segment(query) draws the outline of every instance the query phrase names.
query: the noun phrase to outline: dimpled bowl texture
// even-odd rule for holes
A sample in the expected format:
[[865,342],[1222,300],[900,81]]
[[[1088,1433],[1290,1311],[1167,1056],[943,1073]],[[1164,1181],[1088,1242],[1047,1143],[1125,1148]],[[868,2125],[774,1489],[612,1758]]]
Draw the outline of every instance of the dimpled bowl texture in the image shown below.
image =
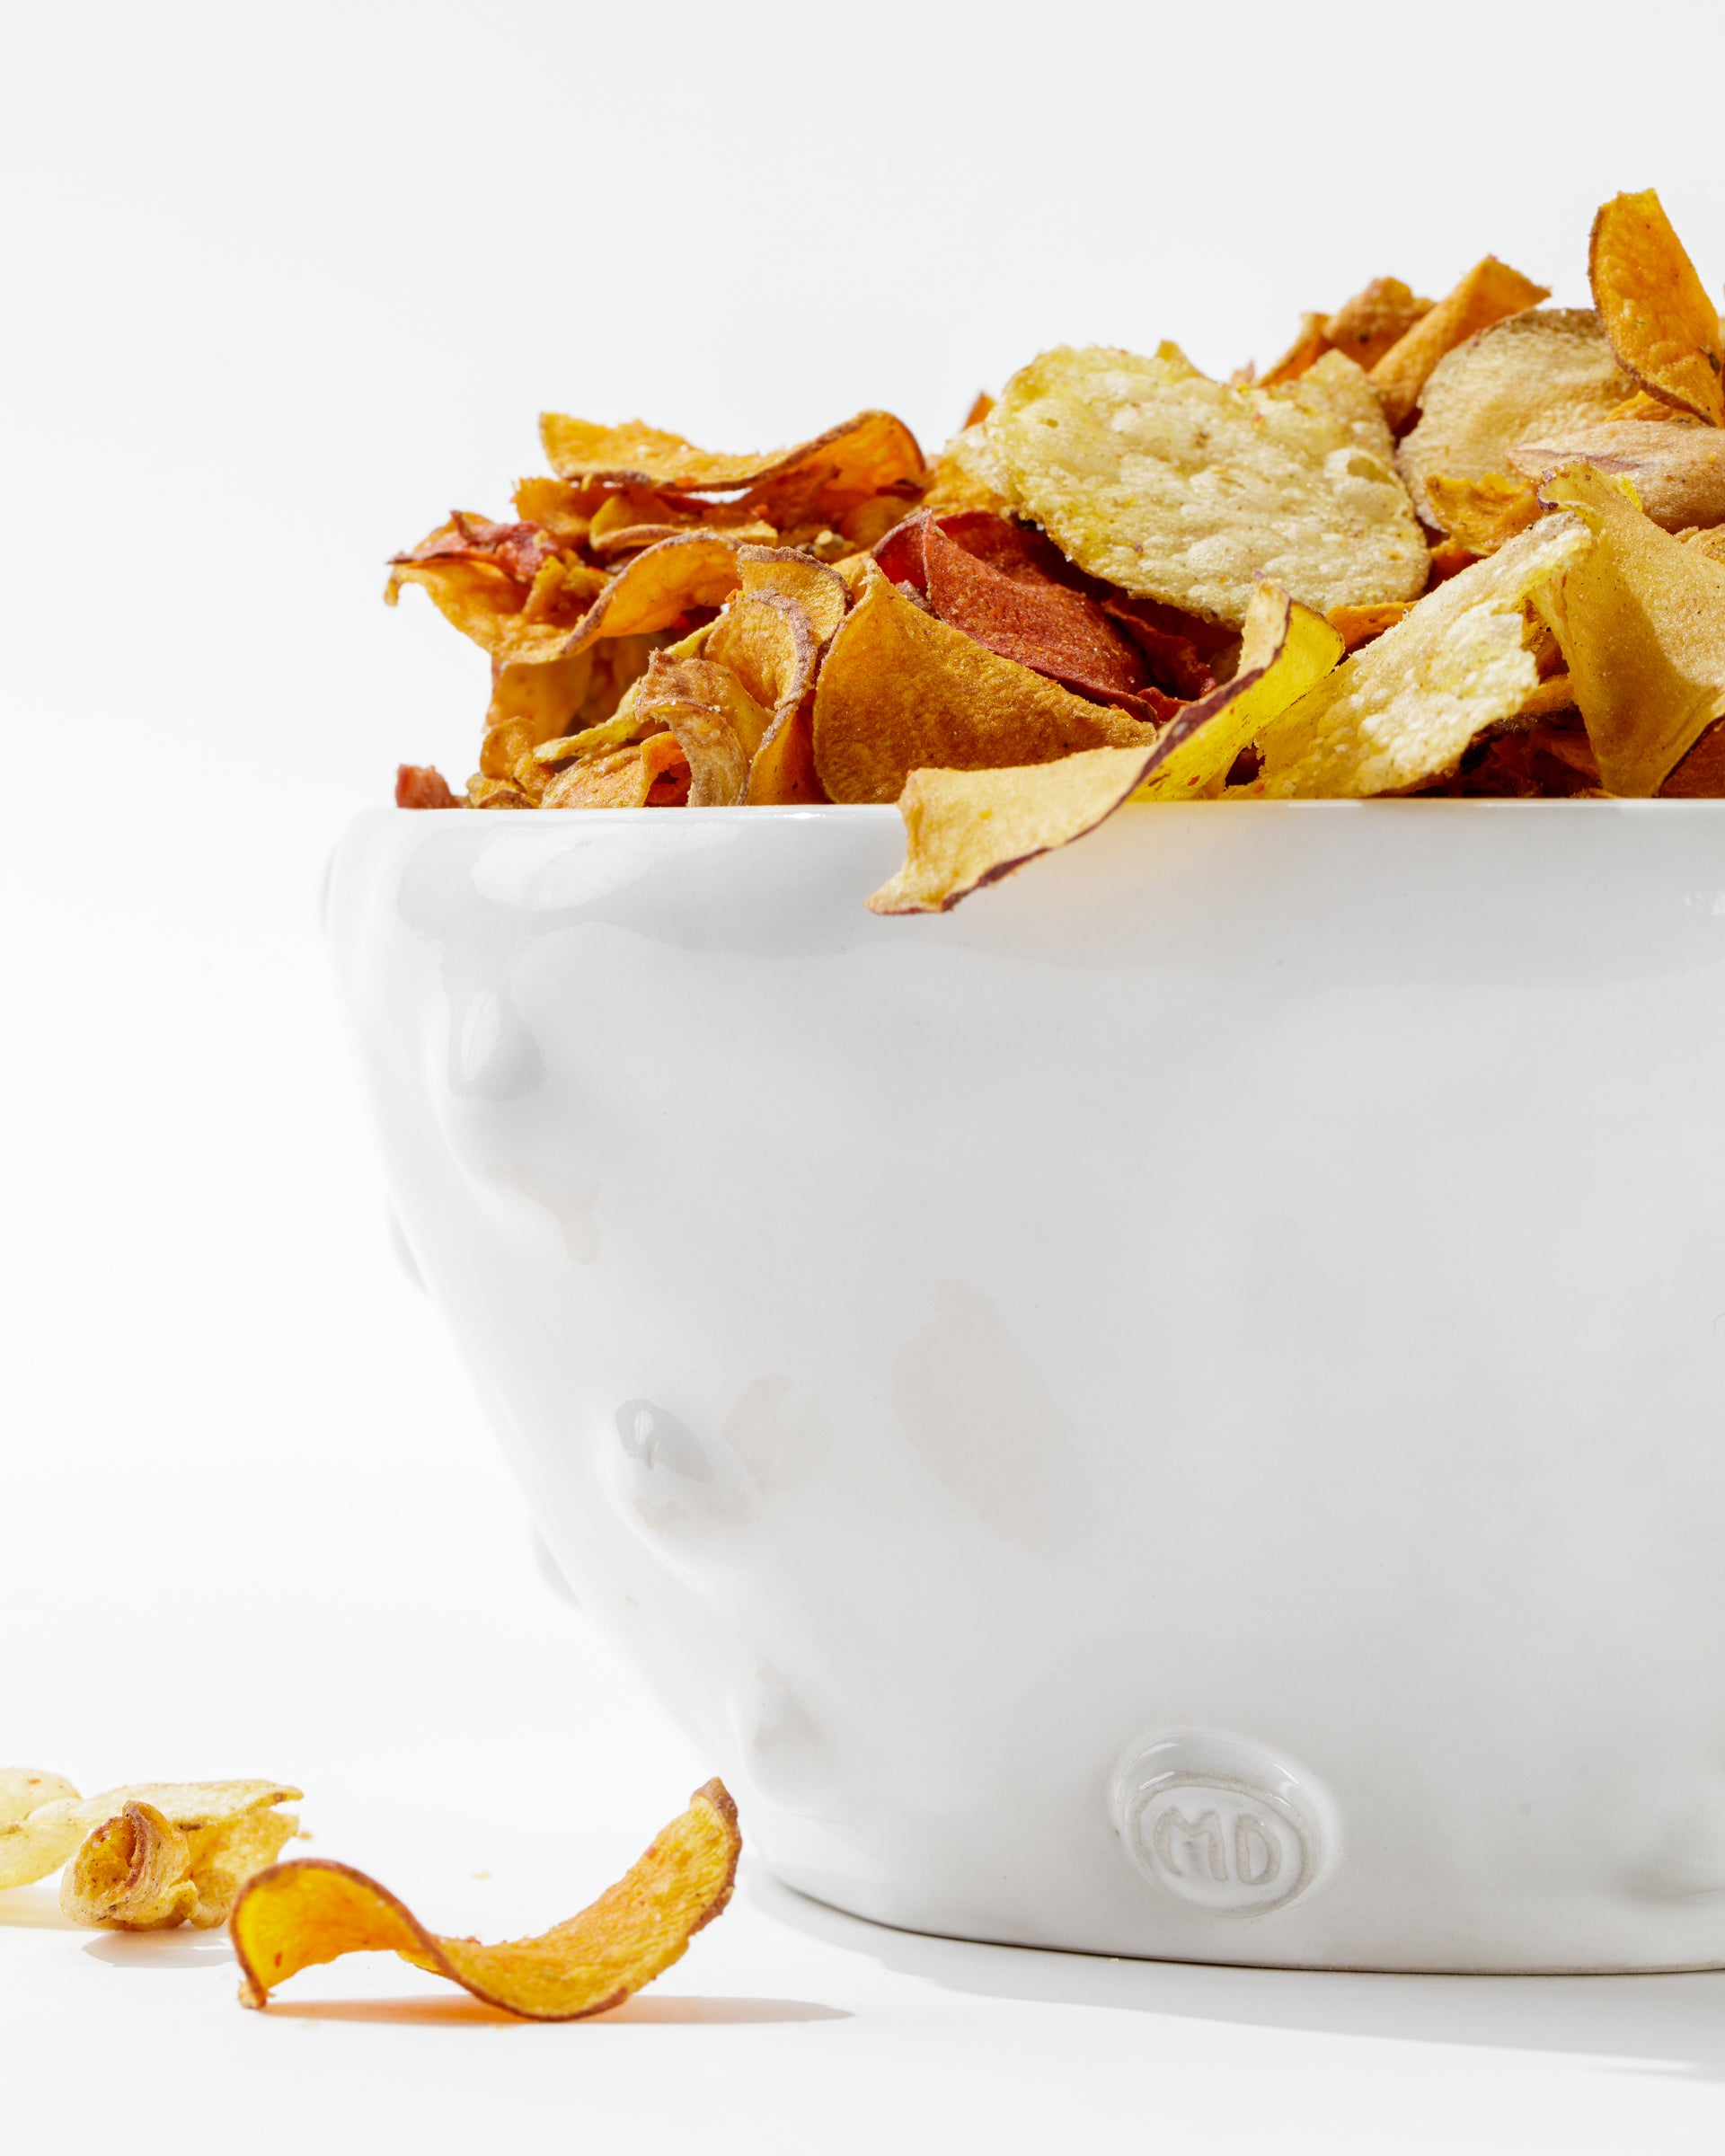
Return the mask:
[[407,1247],[453,1333],[559,1568],[739,1797],[750,1842],[784,1882],[854,1913],[924,1931],[1121,1956],[1411,1970],[1593,1970],[1725,1964],[1725,803],[1393,802],[1150,806],[940,918],[875,918],[862,904],[902,854],[891,808],[362,816],[332,864],[328,924]]

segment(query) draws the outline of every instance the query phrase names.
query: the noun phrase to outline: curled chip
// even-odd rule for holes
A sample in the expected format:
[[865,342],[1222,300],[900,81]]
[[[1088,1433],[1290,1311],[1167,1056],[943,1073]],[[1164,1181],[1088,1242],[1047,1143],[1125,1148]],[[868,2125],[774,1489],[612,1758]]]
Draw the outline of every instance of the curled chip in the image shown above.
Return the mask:
[[1671,422],[1621,421],[1581,428],[1521,444],[1511,455],[1515,470],[1539,480],[1566,464],[1581,461],[1632,482],[1642,510],[1656,525],[1669,532],[1725,524],[1725,431],[1677,420],[1672,413]]
[[1420,404],[1422,391],[1439,360],[1475,333],[1550,296],[1549,288],[1535,284],[1494,257],[1487,256],[1468,271],[1453,290],[1416,321],[1371,368],[1371,380],[1391,429],[1400,432]]
[[826,565],[788,550],[743,549],[739,555],[743,584],[706,640],[705,657],[729,668],[755,703],[767,713],[766,729],[750,754],[744,798],[756,805],[822,801],[826,797],[813,763],[812,686],[817,668],[850,602],[844,579]]
[[1400,444],[1395,461],[1419,515],[1451,535],[1464,537],[1445,517],[1447,503],[1429,491],[1431,474],[1443,473],[1455,482],[1507,476],[1517,470],[1511,453],[1528,437],[1598,423],[1620,405],[1631,388],[1592,310],[1538,308],[1517,314],[1482,331],[1440,359],[1425,384],[1420,419]]
[[263,2008],[272,1990],[302,1969],[357,1951],[393,1950],[417,1967],[447,1977],[482,2001],[525,2019],[571,2021],[615,2007],[681,1958],[694,1935],[721,1913],[731,1895],[740,1844],[735,1804],[716,1779],[695,1792],[686,1811],[661,1832],[631,1871],[579,1915],[535,1938],[494,1945],[433,1934],[390,1892],[358,1870],[314,1859],[280,1864],[252,1878],[234,1904],[228,1926],[243,1973],[241,2003]]
[[1720,317],[1653,190],[1615,197],[1598,210],[1589,238],[1588,276],[1604,329],[1625,373],[1654,398],[1717,426],[1725,424],[1725,392],[1721,385],[1724,365]]
[[542,416],[541,435],[547,457],[560,477],[585,485],[626,486],[692,494],[743,491],[736,508],[740,516],[763,517],[777,529],[818,512],[835,517],[883,490],[918,485],[924,476],[921,451],[908,429],[890,412],[867,411],[792,449],[766,455],[729,455],[701,451],[678,436],[635,423],[608,429],[553,412]]
[[1003,658],[907,597],[871,563],[855,605],[842,623],[820,670],[813,711],[814,753],[820,780],[834,802],[895,801],[912,770],[927,767],[969,770],[1052,761],[1083,748],[1149,746],[1154,729],[1108,705],[1088,702],[1011,659]]
[[[23,1796],[6,1797],[6,1784],[25,1780],[15,1774],[0,1779],[0,1886],[20,1886],[45,1877],[79,1853],[62,1889],[62,1906],[78,1922],[152,1929],[187,1919],[199,1927],[220,1922],[240,1881],[261,1865],[272,1861],[297,1822],[274,1807],[303,1794],[289,1785],[264,1780],[129,1785],[83,1799],[58,1777],[37,1777],[40,1786],[55,1786],[55,1795],[23,1809]],[[99,1846],[84,1860],[80,1845],[101,1833]],[[135,1807],[140,1816],[128,1829],[118,1825]],[[117,1916],[92,1913],[111,1904],[127,1912]]]
[[1341,638],[1329,624],[1270,586],[1263,585],[1248,613],[1237,673],[1231,681],[1190,705],[1146,747],[1086,750],[1045,764],[977,771],[920,769],[910,773],[898,802],[907,830],[907,860],[898,873],[866,902],[878,914],[946,912],[972,891],[1092,831],[1127,800],[1193,800],[1218,794],[1233,763],[1261,727],[1323,677],[1341,656]]
[[1535,602],[1558,639],[1606,790],[1616,795],[1651,796],[1725,710],[1725,566],[1657,527],[1638,508],[1632,485],[1587,464],[1566,467],[1544,484],[1542,498],[1583,519],[1595,542]]
[[1345,660],[1337,670],[1259,733],[1262,772],[1245,791],[1269,796],[1354,796],[1409,791],[1447,774],[1479,733],[1515,715],[1538,682],[1538,666],[1527,647],[1524,606],[1588,554],[1593,543],[1579,518],[1547,517],[1489,559],[1464,569],[1423,599],[1402,622]]
[[1411,599],[1427,581],[1428,551],[1391,461],[1392,446],[1364,373],[1333,352],[1283,390],[1231,386],[1208,379],[1171,346],[1149,358],[1101,348],[1052,349],[1013,377],[984,425],[1009,475],[1015,501],[1084,571],[1137,593],[1237,625],[1243,619],[1255,577],[1265,576],[1314,608]]

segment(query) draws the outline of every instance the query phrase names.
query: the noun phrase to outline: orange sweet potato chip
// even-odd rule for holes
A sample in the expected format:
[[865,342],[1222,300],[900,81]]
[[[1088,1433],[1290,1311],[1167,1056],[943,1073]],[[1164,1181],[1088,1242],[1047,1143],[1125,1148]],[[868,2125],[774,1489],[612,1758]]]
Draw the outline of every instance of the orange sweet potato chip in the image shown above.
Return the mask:
[[1345,303],[1322,326],[1327,348],[1339,350],[1369,371],[1420,321],[1433,310],[1432,301],[1415,296],[1406,284],[1393,278],[1375,278]]
[[1725,363],[1719,315],[1653,189],[1620,194],[1600,208],[1591,230],[1588,261],[1589,279],[1600,319],[1620,367],[1646,392],[1668,405],[1695,415],[1714,427],[1725,424],[1725,391],[1721,383]]
[[1344,652],[1349,652],[1383,633],[1404,617],[1410,608],[1404,604],[1385,604],[1368,606],[1340,606],[1330,609],[1325,618],[1342,638]]
[[895,801],[911,771],[926,766],[968,770],[1046,762],[1097,746],[1147,747],[1154,729],[1110,706],[1086,701],[1014,661],[999,656],[907,597],[877,566],[870,565],[857,602],[836,632],[816,685],[813,718],[815,759],[821,782],[834,801]]
[[1436,473],[1429,474],[1425,482],[1432,514],[1447,535],[1477,557],[1492,553],[1536,519],[1541,512],[1536,489],[1531,481],[1492,473],[1475,478],[1456,478]]
[[1445,298],[1423,314],[1371,367],[1371,378],[1392,430],[1400,430],[1414,415],[1424,384],[1439,359],[1480,331],[1549,296],[1549,288],[1535,284],[1494,257],[1487,256],[1473,267]]
[[274,1989],[301,1970],[350,1952],[392,1950],[413,1966],[451,1980],[482,2001],[524,2019],[558,2022],[587,2018],[618,2005],[680,1959],[694,1935],[721,1913],[731,1896],[740,1844],[735,1804],[716,1779],[695,1792],[686,1811],[661,1832],[633,1868],[582,1913],[537,1937],[494,1945],[434,1934],[385,1887],[353,1868],[314,1858],[278,1865],[253,1877],[234,1902],[228,1926],[243,1974],[241,2003],[263,2009]]

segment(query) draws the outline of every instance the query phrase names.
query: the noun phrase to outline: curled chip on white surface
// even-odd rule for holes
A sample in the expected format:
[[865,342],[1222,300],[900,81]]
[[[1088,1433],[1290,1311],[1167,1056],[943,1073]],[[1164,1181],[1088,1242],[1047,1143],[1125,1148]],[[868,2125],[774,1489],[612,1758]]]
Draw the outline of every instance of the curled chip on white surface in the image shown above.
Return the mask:
[[1538,666],[1527,644],[1526,605],[1543,589],[1586,557],[1593,542],[1585,526],[1575,516],[1547,517],[1492,555],[1450,579],[1260,732],[1262,773],[1244,791],[1265,796],[1366,796],[1410,791],[1447,774],[1482,729],[1515,717],[1538,683]]
[[1255,578],[1269,578],[1313,609],[1411,599],[1425,586],[1429,553],[1393,461],[1390,437],[1365,372],[1335,352],[1285,387],[1269,391],[1213,382],[1167,344],[1153,358],[1101,348],[1050,349],[1012,378],[984,425],[1020,512],[1034,519],[1084,571],[1141,595],[1235,625],[1243,621]]

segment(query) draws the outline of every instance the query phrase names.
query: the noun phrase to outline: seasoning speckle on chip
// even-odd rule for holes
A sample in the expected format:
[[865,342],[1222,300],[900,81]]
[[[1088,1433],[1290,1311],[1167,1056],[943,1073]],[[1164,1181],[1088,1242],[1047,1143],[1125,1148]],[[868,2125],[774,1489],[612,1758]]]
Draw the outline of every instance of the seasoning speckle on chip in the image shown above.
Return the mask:
[[1603,206],[1586,252],[1592,308],[1547,307],[1548,287],[1486,253],[1435,304],[1387,275],[1304,323],[1292,348],[1265,371],[1211,379],[1167,340],[1148,352],[1054,344],[972,406],[931,464],[900,419],[870,410],[780,452],[718,455],[659,428],[547,415],[541,432],[553,470],[517,484],[508,517],[458,511],[394,561],[388,596],[415,582],[490,660],[477,772],[456,791],[429,764],[400,766],[399,807],[516,811],[797,809],[898,802],[909,849],[903,870],[869,902],[877,913],[937,912],[1093,828],[1125,804],[1438,794],[1536,800],[1725,793],[1725,352],[1713,299],[1651,190]]

